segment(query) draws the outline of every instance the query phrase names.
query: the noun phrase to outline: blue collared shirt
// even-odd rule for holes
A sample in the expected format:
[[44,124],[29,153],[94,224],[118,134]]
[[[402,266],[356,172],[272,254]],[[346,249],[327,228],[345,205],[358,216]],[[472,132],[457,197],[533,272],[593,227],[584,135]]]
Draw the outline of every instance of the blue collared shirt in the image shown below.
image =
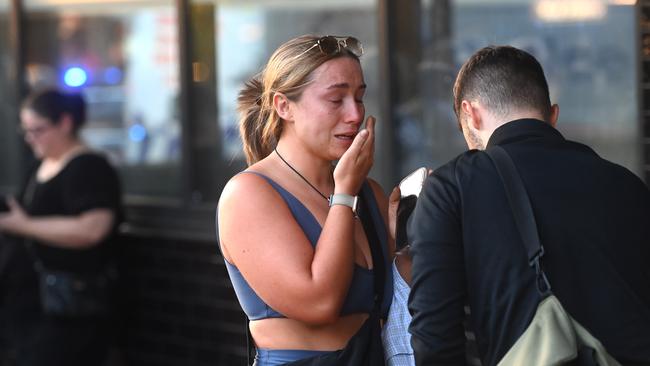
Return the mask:
[[393,297],[387,320],[382,330],[382,339],[384,346],[386,366],[411,366],[415,365],[413,350],[410,343],[411,337],[408,331],[408,327],[411,321],[411,316],[408,310],[408,299],[410,288],[398,272],[395,261],[392,262],[392,269],[394,286]]

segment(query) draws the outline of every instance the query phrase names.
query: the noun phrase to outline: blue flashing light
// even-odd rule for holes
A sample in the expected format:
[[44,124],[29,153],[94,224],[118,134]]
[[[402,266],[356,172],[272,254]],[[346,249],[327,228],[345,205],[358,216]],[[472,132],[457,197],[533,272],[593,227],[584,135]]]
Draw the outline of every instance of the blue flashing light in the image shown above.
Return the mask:
[[67,86],[74,87],[79,87],[85,84],[88,79],[88,76],[86,71],[79,67],[71,67],[65,71],[64,76],[64,81]]
[[138,123],[131,126],[128,133],[130,140],[136,142],[140,142],[144,140],[147,136],[147,132],[145,127],[141,124]]
[[122,79],[123,75],[123,73],[121,69],[117,67],[113,66],[109,67],[104,70],[104,80],[107,84],[114,85],[118,84]]

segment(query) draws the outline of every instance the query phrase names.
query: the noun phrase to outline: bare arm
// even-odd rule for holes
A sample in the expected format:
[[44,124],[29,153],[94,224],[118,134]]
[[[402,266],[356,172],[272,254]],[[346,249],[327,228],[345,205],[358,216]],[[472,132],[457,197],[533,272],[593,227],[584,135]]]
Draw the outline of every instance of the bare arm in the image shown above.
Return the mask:
[[[222,193],[219,205],[219,234],[224,256],[237,266],[249,284],[268,305],[288,317],[310,324],[327,324],[337,320],[351,281],[354,265],[354,240],[355,220],[350,207],[339,205],[330,207],[315,249],[311,244],[281,197],[260,177],[250,174],[242,174],[232,179]],[[370,123],[367,132],[358,134],[353,144],[340,160],[334,173],[335,193],[356,194],[371,167],[374,138],[374,123]]]
[[354,229],[354,219],[351,210],[344,206],[334,206],[329,212],[315,249],[311,244],[281,197],[259,177],[251,175],[240,175],[225,188],[219,206],[219,235],[224,254],[242,273],[249,284],[262,299],[273,308],[290,318],[314,324],[328,323],[336,320],[337,310],[341,306],[352,276],[354,253],[353,241]]
[[12,233],[16,235],[32,238],[47,244],[61,248],[78,249],[88,248],[97,244],[110,233],[114,220],[114,213],[109,209],[100,208],[87,211],[75,216],[50,216],[34,217],[27,215],[21,206],[15,200],[11,199],[7,201],[11,211],[5,214],[0,214],[0,230]]

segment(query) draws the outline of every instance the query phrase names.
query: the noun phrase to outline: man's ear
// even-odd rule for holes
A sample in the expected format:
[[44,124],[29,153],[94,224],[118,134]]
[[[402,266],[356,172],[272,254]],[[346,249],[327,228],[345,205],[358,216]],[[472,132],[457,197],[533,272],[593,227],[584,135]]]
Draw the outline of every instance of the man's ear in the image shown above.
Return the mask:
[[551,106],[550,113],[551,111],[549,118],[549,124],[555,128],[559,117],[559,106],[558,104],[554,104]]
[[277,113],[280,118],[286,121],[289,121],[293,119],[291,107],[289,99],[283,93],[276,92],[273,97],[273,106]]
[[462,100],[460,109],[467,117],[466,119],[469,127],[471,127],[476,130],[480,130],[483,123],[481,114],[477,107],[477,102],[465,100]]

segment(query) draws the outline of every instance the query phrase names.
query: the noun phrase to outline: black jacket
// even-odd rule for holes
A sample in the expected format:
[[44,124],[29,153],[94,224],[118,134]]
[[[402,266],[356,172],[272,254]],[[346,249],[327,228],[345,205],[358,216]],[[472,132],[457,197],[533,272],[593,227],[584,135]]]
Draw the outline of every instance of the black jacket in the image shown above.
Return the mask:
[[[610,354],[625,364],[650,364],[650,193],[642,181],[628,170],[601,158],[587,146],[565,140],[557,130],[542,121],[526,119],[511,122],[497,128],[487,146],[500,145],[511,155],[530,197],[541,241],[547,252],[542,261],[554,292],[569,313],[603,343]],[[413,282],[409,305],[413,318],[410,328],[417,365],[464,365],[465,337],[462,324],[464,317],[463,306],[467,303],[471,308],[470,327],[475,332],[479,352],[484,365],[495,365],[523,332],[531,320],[540,299],[534,283],[534,272],[527,264],[526,254],[518,235],[502,184],[493,164],[485,152],[474,150],[462,154],[433,173],[426,182],[408,226],[409,240],[413,257]]]

